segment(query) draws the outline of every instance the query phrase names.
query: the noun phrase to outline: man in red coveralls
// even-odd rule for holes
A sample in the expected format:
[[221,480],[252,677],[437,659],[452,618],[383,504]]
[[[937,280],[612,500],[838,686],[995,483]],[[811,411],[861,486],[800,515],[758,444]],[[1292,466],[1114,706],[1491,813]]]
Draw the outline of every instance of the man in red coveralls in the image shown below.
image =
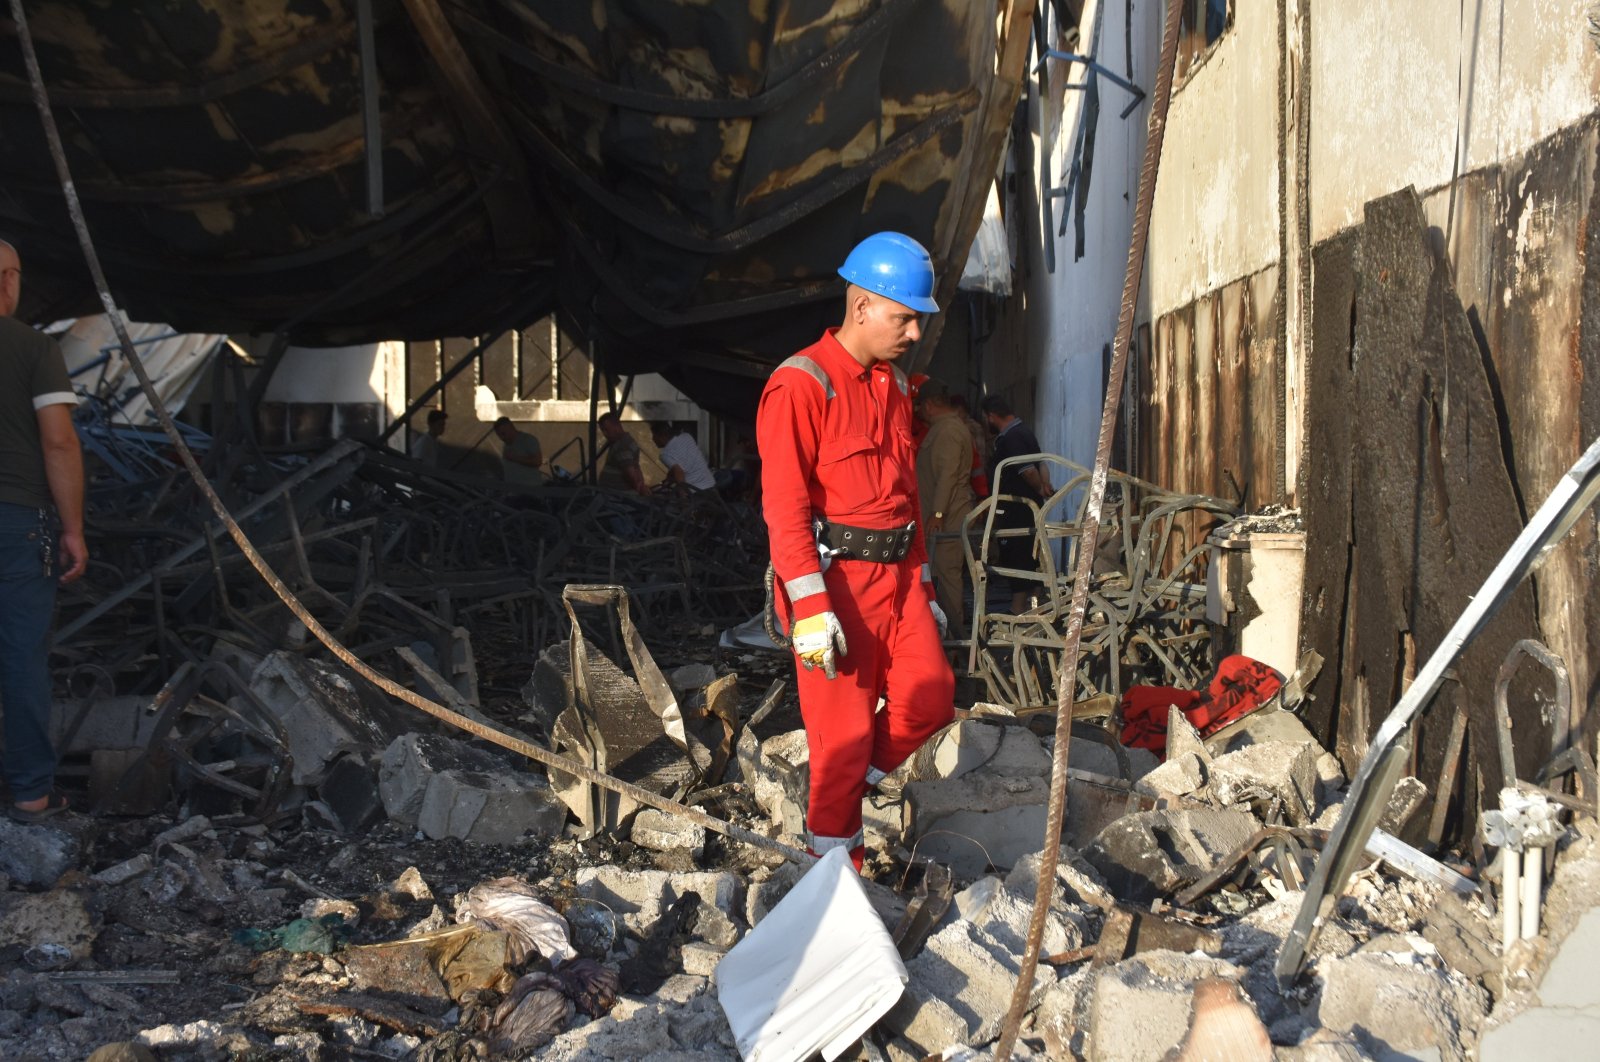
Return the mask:
[[920,529],[908,380],[894,362],[920,338],[920,314],[937,312],[931,258],[919,243],[899,233],[881,232],[854,247],[839,272],[848,282],[844,323],[777,367],[763,391],[757,421],[764,503],[781,618],[791,622],[800,700],[810,752],[809,844],[815,855],[845,846],[859,870],[864,856],[861,803],[866,792],[953,718],[953,674],[940,644],[945,620],[936,603]]

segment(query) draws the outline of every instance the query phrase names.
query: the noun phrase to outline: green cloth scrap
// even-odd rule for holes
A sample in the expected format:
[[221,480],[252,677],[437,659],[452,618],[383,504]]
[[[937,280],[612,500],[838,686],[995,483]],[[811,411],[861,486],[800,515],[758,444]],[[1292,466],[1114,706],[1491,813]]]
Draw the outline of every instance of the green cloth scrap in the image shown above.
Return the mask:
[[345,925],[343,914],[331,913],[316,919],[298,918],[281,927],[269,930],[246,928],[235,931],[233,938],[235,943],[248,947],[257,952],[265,952],[277,948],[296,953],[312,952],[332,955],[352,934],[352,928]]

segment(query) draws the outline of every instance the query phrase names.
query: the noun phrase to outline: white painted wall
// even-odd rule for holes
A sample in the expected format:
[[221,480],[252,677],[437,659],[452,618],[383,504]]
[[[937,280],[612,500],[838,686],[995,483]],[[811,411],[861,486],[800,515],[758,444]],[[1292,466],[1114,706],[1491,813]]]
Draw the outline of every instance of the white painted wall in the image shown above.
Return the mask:
[[1455,169],[1464,174],[1517,154],[1590,113],[1600,98],[1600,59],[1586,19],[1587,0],[1484,0],[1463,4],[1456,0],[1346,0],[1338,4],[1312,3],[1311,229],[1314,242],[1361,222],[1363,203],[1411,184],[1424,193],[1449,182]]
[[[1027,299],[1028,345],[1037,379],[1033,425],[1043,448],[1088,466],[1093,460],[1103,401],[1102,348],[1114,340],[1149,105],[1141,104],[1125,119],[1118,116],[1130,97],[1103,80],[1095,157],[1085,222],[1085,255],[1073,262],[1074,226],[1069,217],[1065,235],[1056,237],[1066,200],[1053,201],[1055,227],[1045,233],[1038,201],[1043,192],[1039,172],[1032,173],[1032,202],[1022,201],[1029,288],[1012,296]],[[1041,100],[1038,77],[1032,79],[1029,90],[1030,127],[1034,130],[1033,158],[1046,149],[1052,151],[1052,182],[1064,187],[1073,143],[1060,133],[1066,63],[1051,61],[1050,98]],[[1153,0],[1134,0],[1132,14],[1135,42],[1132,82],[1152,92],[1161,5]],[[1095,53],[1102,63],[1119,74],[1125,73],[1125,5],[1103,2],[1100,35]],[[1046,273],[1042,240],[1055,243],[1055,273]],[[1055,8],[1046,6],[1053,24]]]
[[1152,215],[1146,279],[1151,317],[1156,318],[1278,260],[1277,70],[1279,24],[1277,6],[1260,0],[1236,0],[1233,24],[1176,88],[1171,98]]

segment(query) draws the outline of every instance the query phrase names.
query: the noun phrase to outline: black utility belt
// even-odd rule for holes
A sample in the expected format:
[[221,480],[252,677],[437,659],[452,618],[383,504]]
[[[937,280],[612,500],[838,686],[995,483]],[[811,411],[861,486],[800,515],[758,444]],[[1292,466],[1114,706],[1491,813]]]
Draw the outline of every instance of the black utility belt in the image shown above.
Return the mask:
[[837,559],[856,559],[885,563],[899,562],[907,557],[915,540],[917,525],[914,521],[900,528],[874,529],[824,522],[819,535],[819,541],[826,546],[832,556]]

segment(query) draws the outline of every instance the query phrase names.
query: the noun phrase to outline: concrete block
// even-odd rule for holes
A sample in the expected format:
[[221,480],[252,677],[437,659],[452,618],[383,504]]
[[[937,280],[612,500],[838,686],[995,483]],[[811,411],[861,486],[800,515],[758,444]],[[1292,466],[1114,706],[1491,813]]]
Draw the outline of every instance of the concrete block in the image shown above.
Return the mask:
[[409,825],[415,825],[430,782],[436,774],[450,769],[490,774],[506,769],[503,761],[489,753],[460,741],[439,735],[411,733],[395,739],[385,750],[379,764],[378,791],[385,810],[391,820]]
[[1420,841],[1427,825],[1428,798],[1429,792],[1427,785],[1419,779],[1408,775],[1398,781],[1379,819],[1378,827],[1411,844],[1415,844]]
[[707,838],[707,832],[705,827],[655,809],[643,809],[634,818],[630,838],[635,844],[657,851],[688,851],[696,860],[703,854]]
[[283,725],[293,760],[292,783],[311,786],[319,784],[328,765],[345,752],[365,754],[384,748],[409,729],[408,721],[385,702],[364,700],[353,683],[341,673],[282,650],[265,657],[250,678],[250,688]]
[[958,877],[975,878],[992,866],[1009,869],[1021,856],[1038,850],[1044,829],[1049,788],[1047,776],[1009,776],[993,772],[989,766],[958,778],[911,782],[904,791],[904,834],[918,854],[948,865]]
[[665,677],[674,690],[680,694],[685,694],[708,686],[719,678],[715,668],[705,663],[695,663],[681,666],[667,673]]
[[[1076,849],[1064,844],[1058,850],[1054,904],[1103,907],[1109,905],[1113,899],[1102,876]],[[1036,852],[1019,859],[1006,878],[1006,886],[1026,896],[1036,896],[1038,886],[1038,872],[1041,856]]]
[[[746,897],[744,910],[747,924],[752,927],[758,924],[786,895],[807,869],[786,861],[760,878],[752,878]],[[864,878],[861,883],[869,900],[887,928],[891,930],[898,925],[906,910],[906,899],[892,889]]]
[[1188,720],[1183,711],[1175,706],[1169,706],[1166,748],[1166,757],[1169,761],[1191,753],[1196,755],[1204,762],[1209,762],[1212,754],[1201,738],[1198,731]]
[[1293,713],[1273,708],[1262,708],[1232,723],[1205,739],[1204,743],[1213,755],[1221,755],[1237,751],[1250,745],[1268,742],[1317,743],[1317,739],[1298,716]]
[[567,820],[567,809],[541,777],[504,770],[491,773],[452,769],[438,772],[430,779],[417,815],[417,827],[432,839],[451,837],[487,844],[513,844],[530,834],[537,837],[559,836]]
[[66,828],[66,820],[49,821],[34,825],[19,824],[4,816],[0,816],[0,873],[17,883],[31,887],[48,887],[80,862],[84,848],[83,843],[73,830]]
[[1352,1032],[1397,1051],[1414,1051],[1438,1047],[1446,1057],[1463,1057],[1487,1011],[1487,993],[1458,973],[1427,965],[1416,955],[1405,956],[1409,961],[1398,961],[1390,954],[1359,952],[1345,957],[1320,959],[1315,966],[1323,984],[1316,1008],[1316,1023],[1337,1032]]
[[[1014,952],[977,925],[961,919],[932,935],[921,953],[905,964],[910,978],[903,996],[879,1024],[904,1038],[925,1054],[934,1054],[954,1045],[978,1046],[997,1037],[1019,970],[1020,951]],[[1035,975],[1030,1006],[1036,1004],[1056,980],[1053,970],[1042,964]]]
[[785,833],[794,836],[802,836],[805,831],[804,817],[808,797],[809,769],[809,751],[804,729],[772,737],[761,743],[759,757],[742,765],[746,770],[746,781],[756,802]]
[[1120,899],[1146,902],[1175,892],[1212,870],[1220,858],[1233,852],[1256,832],[1260,823],[1247,812],[1232,810],[1210,811],[1164,810],[1129,814],[1103,829],[1083,853],[1086,860],[1103,876],[1111,893]]
[[[1100,741],[1077,739],[1072,742],[1069,759],[1071,767],[1081,770],[1113,778],[1125,778],[1124,771],[1113,749]],[[1128,763],[1128,772],[1126,776],[1129,780],[1138,780],[1160,765],[1160,759],[1149,750],[1136,747],[1123,747]],[[1050,769],[1048,759],[1042,773],[1048,778]]]
[[681,953],[683,972],[690,975],[710,978],[714,973],[717,965],[726,953],[724,950],[703,942],[688,942],[682,946]]
[[1101,969],[1095,978],[1089,1025],[1090,1056],[1098,1062],[1160,1062],[1170,1049],[1182,1041],[1190,1023],[1192,999],[1196,983],[1209,976],[1237,982],[1244,971],[1223,960],[1156,949]]
[[1002,776],[1027,778],[1042,777],[1048,780],[1052,765],[1051,755],[1043,746],[1039,738],[1026,728],[1018,726],[1006,726],[1001,728],[1001,735],[997,748],[983,766],[988,772]]
[[[51,739],[58,756],[87,753],[102,750],[135,750],[142,752],[149,746],[159,714],[145,711],[151,701],[148,695],[98,697],[85,709],[81,702],[54,702],[50,718]],[[68,742],[68,729],[74,729]]]
[[732,872],[710,872],[679,874],[656,870],[628,870],[613,866],[581,868],[575,878],[575,893],[580,897],[601,901],[623,920],[627,927],[637,933],[642,933],[664,914],[679,897],[690,892],[697,893],[705,904],[714,906],[726,914],[742,912],[745,896],[744,884]]
[[1153,792],[1178,796],[1188,795],[1204,787],[1208,781],[1207,769],[1200,756],[1192,752],[1187,752],[1175,758],[1171,758],[1148,773],[1140,781],[1141,788]]
[[999,749],[1004,731],[1010,728],[973,720],[963,720],[945,729],[929,743],[932,777],[951,779],[959,777],[983,766],[991,760]]
[[1308,825],[1316,817],[1318,779],[1315,762],[1323,750],[1314,743],[1293,744],[1267,740],[1215,758],[1210,766],[1210,792],[1215,801],[1227,806],[1250,804],[1261,808],[1275,800],[1279,801],[1291,826]]

